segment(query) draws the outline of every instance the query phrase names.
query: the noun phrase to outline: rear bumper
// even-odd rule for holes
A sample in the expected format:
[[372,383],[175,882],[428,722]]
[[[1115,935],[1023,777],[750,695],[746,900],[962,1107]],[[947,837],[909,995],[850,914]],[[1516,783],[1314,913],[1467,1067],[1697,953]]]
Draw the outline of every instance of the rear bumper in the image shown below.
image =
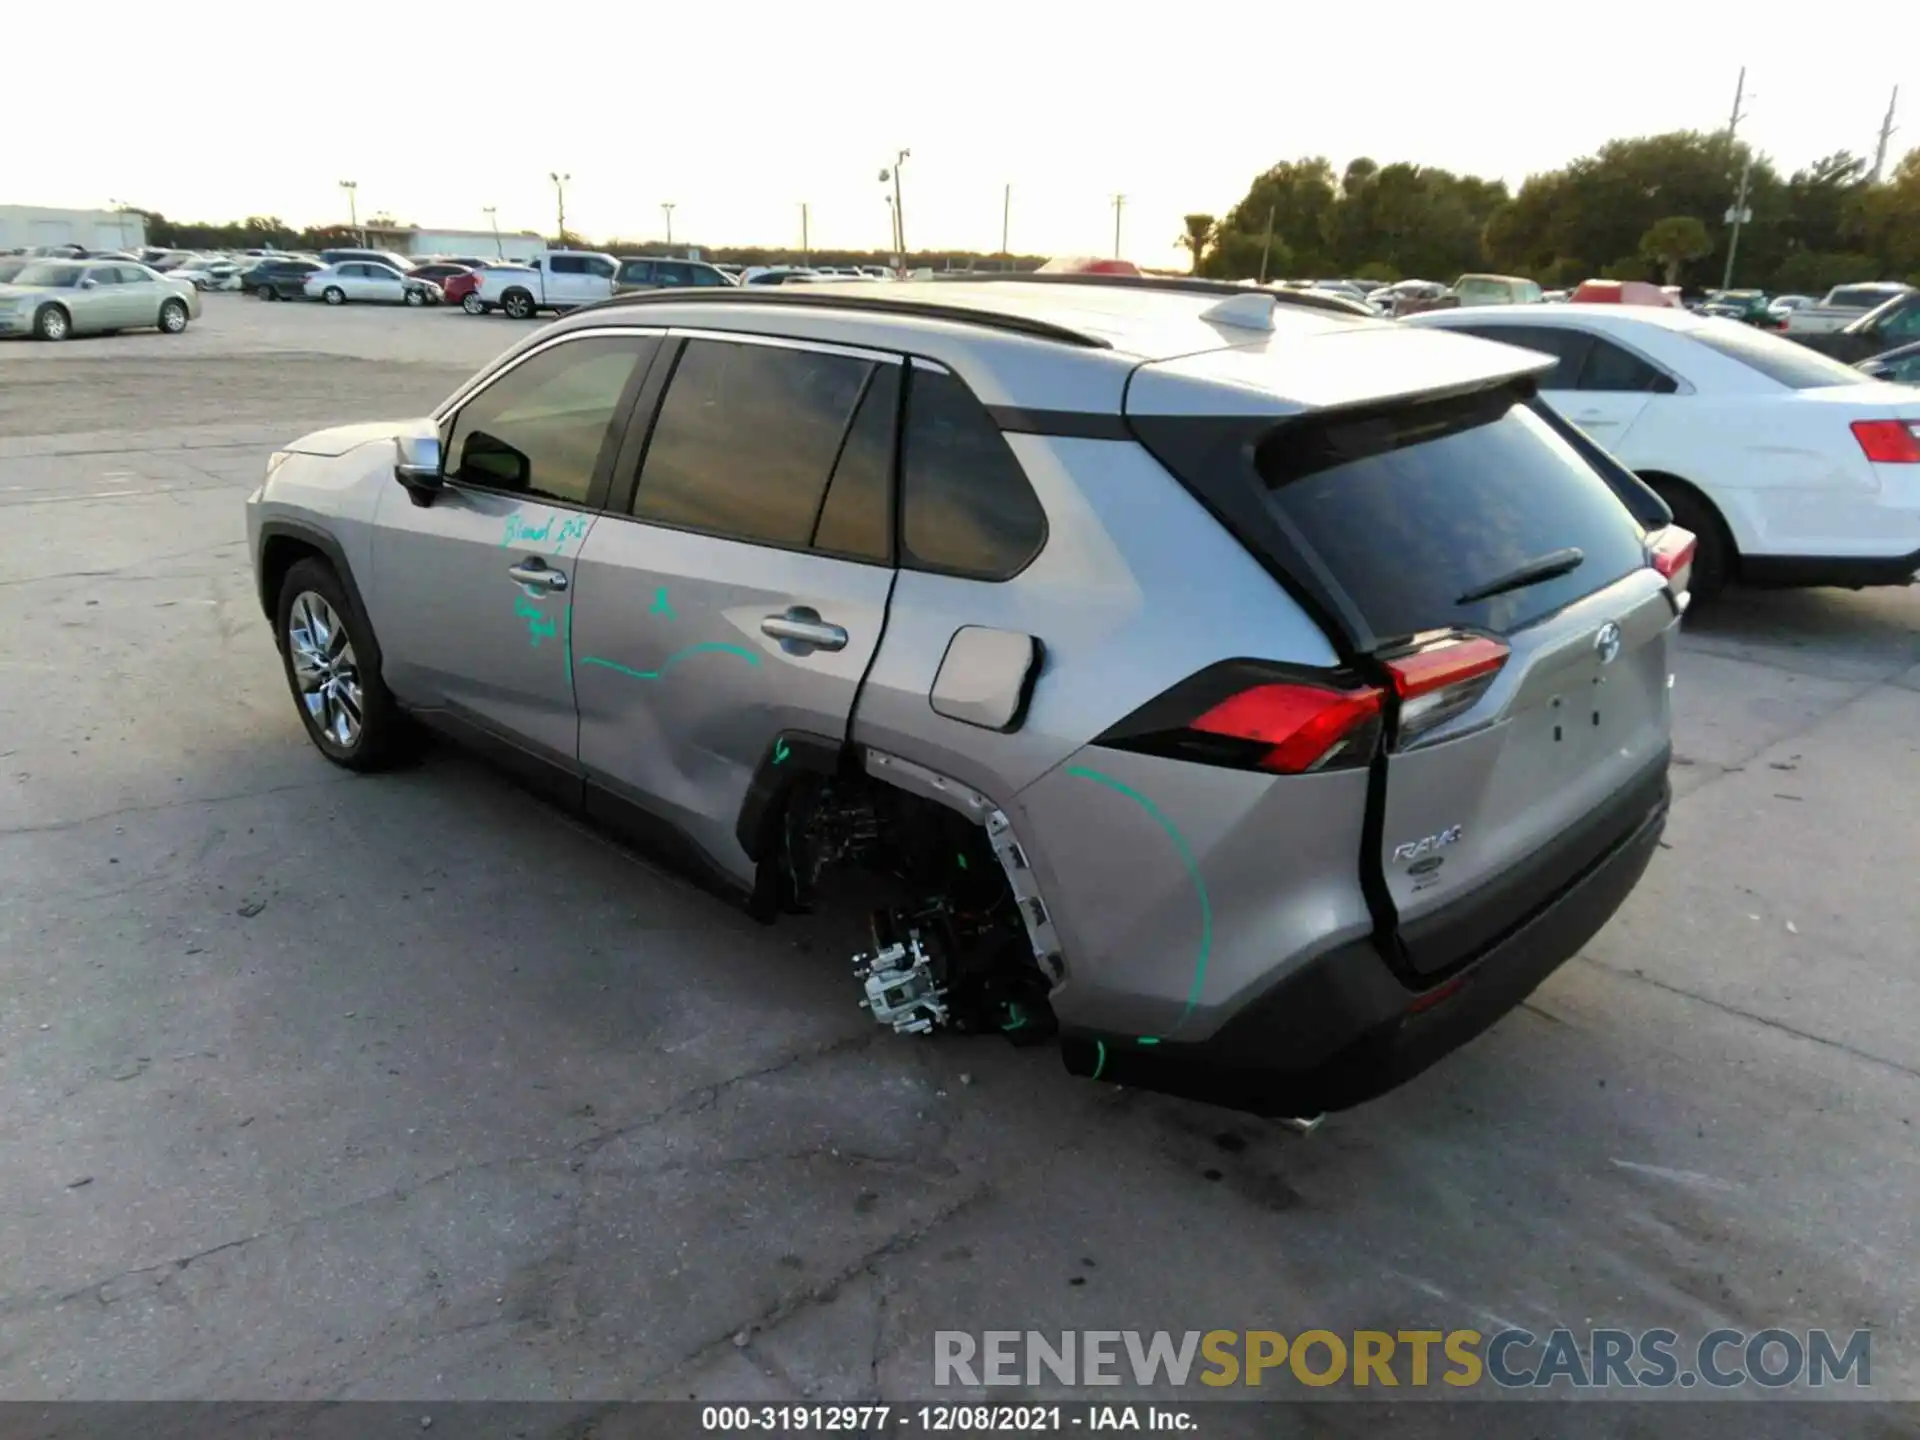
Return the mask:
[[1306,1116],[1357,1105],[1394,1089],[1482,1032],[1513,1008],[1602,928],[1640,880],[1664,830],[1672,791],[1663,781],[1657,802],[1616,843],[1556,895],[1440,984],[1422,993],[1409,989],[1395,976],[1371,940],[1355,942],[1310,961],[1245,1008],[1205,1042],[1140,1044],[1138,1038],[1070,1031],[1062,1033],[1063,1057],[1071,1073],[1271,1116]]
[[1894,556],[1809,556],[1743,555],[1739,561],[1739,579],[1744,583],[1758,587],[1788,588],[1830,586],[1852,588],[1909,584],[1920,569],[1920,549],[1907,554]]

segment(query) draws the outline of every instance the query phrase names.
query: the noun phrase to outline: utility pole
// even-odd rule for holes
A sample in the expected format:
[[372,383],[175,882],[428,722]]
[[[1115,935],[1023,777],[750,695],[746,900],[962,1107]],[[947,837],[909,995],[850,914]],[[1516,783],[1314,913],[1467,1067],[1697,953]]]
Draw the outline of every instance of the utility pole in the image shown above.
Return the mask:
[[1265,285],[1268,279],[1269,263],[1276,218],[1277,205],[1270,204],[1264,236],[1262,257],[1259,275],[1259,283]]
[[1878,139],[1874,163],[1868,179],[1870,184],[1876,184],[1881,181],[1891,138],[1898,128],[1894,125],[1899,89],[1896,84]]
[[899,263],[904,269],[906,262],[906,251],[904,227],[904,213],[901,186],[901,169],[904,161],[910,157],[910,150],[904,148],[898,152],[893,171],[894,201],[894,221],[900,258]]
[[504,251],[497,223],[497,208],[493,206],[487,206],[483,208],[483,213],[488,217],[493,236],[495,240],[497,258],[504,258]]
[[[1726,211],[1724,219],[1730,226],[1729,249],[1723,273],[1722,290],[1731,288],[1741,226],[1752,218],[1747,203],[1752,164],[1752,154],[1750,149],[1740,171],[1737,192],[1733,207]],[[1728,161],[1733,161],[1738,126],[1745,117],[1743,110],[1745,66],[1740,69],[1727,132]]]
[[567,232],[565,222],[564,195],[564,185],[572,180],[570,173],[550,172],[550,178],[556,189],[558,232],[555,243],[564,249],[567,242]]
[[810,264],[809,206],[807,202],[800,202],[802,265]]
[[347,193],[350,207],[350,223],[362,246],[366,244],[365,234],[360,230],[357,218],[357,180],[342,180],[337,184]]
[[666,234],[665,242],[666,248],[670,251],[673,243],[672,232],[672,213],[676,206],[674,202],[662,202],[661,207],[665,216]]
[[1121,254],[1122,216],[1127,197],[1123,194],[1116,193],[1112,199],[1112,205],[1114,212],[1114,258],[1119,259]]
[[1010,206],[1011,186],[1009,182],[1004,188],[1003,197],[1003,216],[1001,254],[1003,258],[1010,257],[1009,239],[1010,221]]

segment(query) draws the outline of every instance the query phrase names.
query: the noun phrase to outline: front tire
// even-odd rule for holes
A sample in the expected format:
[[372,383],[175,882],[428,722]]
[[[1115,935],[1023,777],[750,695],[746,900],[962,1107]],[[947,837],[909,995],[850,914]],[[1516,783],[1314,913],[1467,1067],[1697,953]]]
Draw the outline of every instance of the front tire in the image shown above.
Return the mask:
[[362,773],[389,769],[411,757],[411,724],[380,678],[377,644],[334,569],[322,560],[309,557],[292,566],[283,580],[276,609],[277,634],[285,672],[297,711],[313,744],[331,763]]
[[183,333],[190,321],[185,303],[178,299],[170,299],[162,303],[157,321],[157,327],[163,334],[176,335]]
[[411,307],[419,307],[425,304],[425,293],[414,289],[410,289],[405,292],[405,304]]
[[271,302],[278,298],[272,285],[262,285],[257,288],[256,294],[258,299],[264,302]]
[[506,292],[502,299],[502,308],[508,317],[517,320],[525,320],[533,318],[535,311],[533,298],[529,292],[521,289],[513,289]]
[[329,286],[323,292],[323,299],[328,305],[337,306],[344,304],[346,299],[343,290],[336,286]]
[[62,306],[50,304],[42,307],[35,315],[33,333],[36,339],[49,342],[59,342],[68,339],[71,333],[71,318]]

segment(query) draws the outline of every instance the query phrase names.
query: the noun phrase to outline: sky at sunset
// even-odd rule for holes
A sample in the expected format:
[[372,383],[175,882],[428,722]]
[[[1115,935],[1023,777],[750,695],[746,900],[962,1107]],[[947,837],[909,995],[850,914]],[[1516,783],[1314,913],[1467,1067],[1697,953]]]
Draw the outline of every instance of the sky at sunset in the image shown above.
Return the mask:
[[[1869,154],[1895,83],[1920,118],[1913,7],[1874,0],[1846,7],[1846,33],[1891,42],[1847,44],[1844,62],[1817,64],[1751,12],[1698,3],[1616,0],[1595,24],[1566,7],[1491,3],[1460,11],[1386,4],[1361,12],[1223,3],[1203,8],[987,3],[911,8],[911,18],[889,19],[887,7],[695,6],[585,0],[535,6],[472,0],[454,10],[337,12],[263,5],[170,31],[185,52],[159,67],[150,24],[106,28],[87,39],[84,92],[61,66],[15,65],[0,100],[8,131],[40,138],[11,148],[0,174],[0,202],[89,208],[120,200],[185,220],[275,214],[297,225],[347,219],[340,179],[357,180],[360,211],[439,228],[485,228],[491,204],[503,229],[554,229],[553,171],[567,172],[567,224],[587,237],[657,238],[670,201],[676,241],[798,245],[803,201],[815,246],[885,248],[891,223],[878,173],[904,147],[903,203],[910,246],[998,249],[1005,187],[1012,185],[1010,244],[1028,253],[1111,253],[1115,194],[1124,192],[1122,250],[1146,264],[1173,263],[1183,213],[1227,210],[1266,164],[1306,154],[1410,160],[1519,182],[1617,136],[1726,125],[1739,66],[1749,66],[1745,135],[1787,171],[1842,147]],[[1920,145],[1917,117],[1894,140]]]

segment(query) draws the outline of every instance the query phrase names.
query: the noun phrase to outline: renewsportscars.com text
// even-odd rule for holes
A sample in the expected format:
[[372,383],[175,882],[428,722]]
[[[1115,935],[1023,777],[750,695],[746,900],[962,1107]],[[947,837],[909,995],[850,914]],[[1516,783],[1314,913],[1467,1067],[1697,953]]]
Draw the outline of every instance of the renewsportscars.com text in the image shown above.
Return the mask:
[[1520,1328],[1488,1333],[1470,1330],[1330,1331],[1101,1331],[938,1331],[934,1337],[935,1386],[1034,1386],[1049,1382],[1073,1387],[1106,1385],[1244,1387],[1272,1386],[1410,1388],[1427,1386],[1621,1390],[1849,1385],[1862,1388],[1871,1385],[1871,1334],[1867,1331],[1713,1330],[1688,1343],[1674,1330],[1556,1329],[1538,1335]]

